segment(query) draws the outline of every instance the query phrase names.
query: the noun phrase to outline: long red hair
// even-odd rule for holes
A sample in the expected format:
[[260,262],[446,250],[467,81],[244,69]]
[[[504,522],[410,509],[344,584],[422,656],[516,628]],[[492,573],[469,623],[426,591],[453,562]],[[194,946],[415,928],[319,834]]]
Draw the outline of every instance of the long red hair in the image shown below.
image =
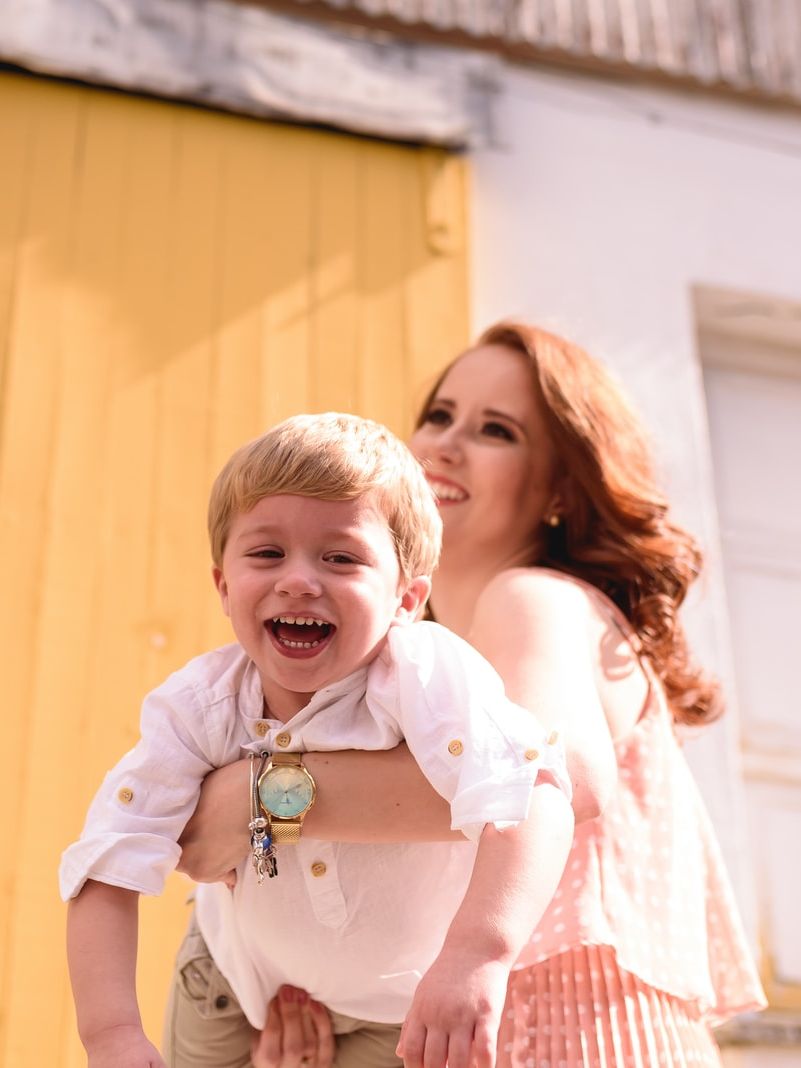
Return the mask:
[[[526,356],[532,368],[533,381],[558,458],[557,481],[563,488],[564,519],[556,528],[545,524],[544,551],[535,564],[568,573],[597,587],[623,611],[662,682],[676,721],[690,725],[710,721],[722,712],[719,686],[692,661],[678,611],[702,564],[702,553],[693,537],[669,519],[667,501],[657,488],[645,432],[607,371],[579,347],[539,328],[514,322],[501,322],[484,331],[475,346],[500,345]],[[423,417],[437,392],[447,369],[425,401]]]

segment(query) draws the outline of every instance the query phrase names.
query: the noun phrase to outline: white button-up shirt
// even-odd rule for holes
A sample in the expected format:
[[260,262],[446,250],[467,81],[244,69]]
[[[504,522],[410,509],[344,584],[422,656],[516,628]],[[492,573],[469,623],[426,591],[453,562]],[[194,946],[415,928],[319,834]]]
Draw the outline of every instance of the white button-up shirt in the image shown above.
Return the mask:
[[254,752],[392,748],[404,738],[426,777],[451,806],[452,825],[472,841],[445,843],[367,844],[317,842],[304,837],[298,844],[278,846],[279,875],[258,885],[248,858],[240,866],[234,891],[219,883],[197,887],[197,920],[215,961],[230,982],[252,1025],[263,1027],[267,1002],[283,982],[297,985],[336,1012],[389,1024],[404,1019],[418,981],[438,953],[449,923],[467,888],[480,832],[489,821],[501,828],[525,819],[538,771],[545,767],[569,797],[570,787],[560,742],[547,738],[533,715],[506,699],[500,677],[469,645],[436,623],[394,625],[379,656],[368,666],[320,692],[287,723],[263,718],[264,702],[257,670],[238,644],[197,657],[148,696],[143,705],[140,742],[110,771],[91,805],[82,837],[62,855],[60,889],[65,900],[77,895],[87,878],[148,894],[158,894],[181,854],[177,841],[196,804],[203,779],[210,770]]

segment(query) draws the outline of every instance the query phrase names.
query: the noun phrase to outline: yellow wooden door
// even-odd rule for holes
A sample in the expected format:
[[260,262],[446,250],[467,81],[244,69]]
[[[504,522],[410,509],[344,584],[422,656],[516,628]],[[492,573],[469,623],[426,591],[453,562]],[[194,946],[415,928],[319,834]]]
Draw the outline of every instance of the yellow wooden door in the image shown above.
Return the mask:
[[[3,566],[0,898],[0,1063],[16,1068],[81,1065],[63,950],[65,909],[57,897],[56,872],[61,849],[79,833],[86,806],[104,771],[135,741],[142,695],[193,654],[231,638],[211,586],[203,521],[212,476],[235,446],[291,412],[334,408],[368,414],[405,433],[424,381],[467,338],[464,165],[442,152],[256,121],[9,74],[0,74],[0,556]],[[171,958],[186,918],[187,882],[174,875],[163,898],[143,903],[139,982],[146,1026],[157,1041]]]

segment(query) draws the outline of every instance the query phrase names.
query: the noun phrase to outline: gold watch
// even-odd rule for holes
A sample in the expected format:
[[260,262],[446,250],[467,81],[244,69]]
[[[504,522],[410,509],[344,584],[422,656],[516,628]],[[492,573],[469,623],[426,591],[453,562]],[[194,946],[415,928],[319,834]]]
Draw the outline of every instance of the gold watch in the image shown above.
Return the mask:
[[316,783],[307,768],[303,765],[301,753],[273,753],[266,768],[258,778],[257,789],[259,804],[271,824],[270,833],[275,844],[293,844],[299,841],[304,818],[314,803],[316,795]]

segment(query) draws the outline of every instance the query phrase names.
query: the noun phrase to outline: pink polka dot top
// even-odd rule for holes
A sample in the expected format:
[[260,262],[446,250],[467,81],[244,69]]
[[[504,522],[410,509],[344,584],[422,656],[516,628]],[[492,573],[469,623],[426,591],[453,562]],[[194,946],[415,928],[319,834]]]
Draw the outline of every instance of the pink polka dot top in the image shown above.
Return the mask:
[[650,680],[650,694],[634,730],[616,744],[619,785],[601,816],[578,826],[563,878],[545,915],[520,956],[516,968],[529,966],[581,945],[612,946],[619,966],[653,987],[694,1004],[707,1021],[714,1025],[734,1014],[764,1007],[764,995],[752,960],[715,834],[694,780],[677,741],[661,684],[645,664]]

